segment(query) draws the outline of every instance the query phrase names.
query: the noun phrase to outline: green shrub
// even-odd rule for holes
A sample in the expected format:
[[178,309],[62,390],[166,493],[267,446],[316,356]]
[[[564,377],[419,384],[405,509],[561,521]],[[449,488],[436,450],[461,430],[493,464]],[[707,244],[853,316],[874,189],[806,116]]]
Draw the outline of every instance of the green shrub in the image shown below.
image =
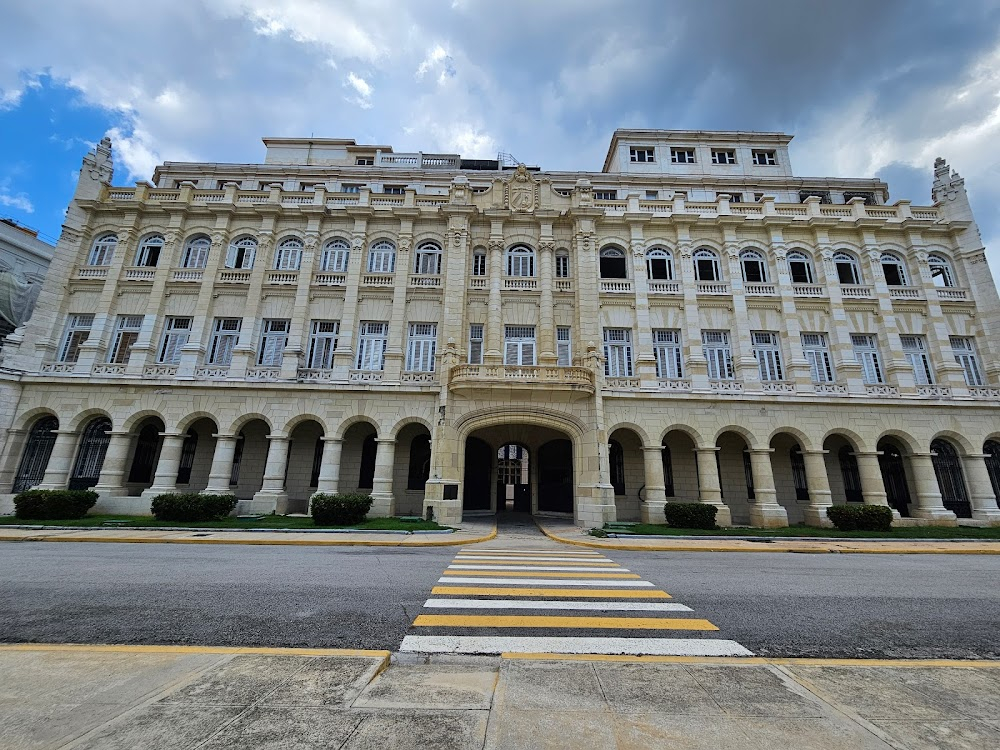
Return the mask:
[[312,497],[311,506],[311,513],[316,525],[355,525],[363,522],[372,504],[371,495],[350,493],[333,495],[327,494],[317,494]]
[[14,499],[16,518],[40,520],[77,519],[84,517],[98,499],[98,493],[88,490],[46,490],[32,489],[20,493]]
[[704,529],[718,529],[715,520],[718,509],[715,505],[700,503],[667,503],[664,510],[666,522],[670,526],[677,528]]
[[198,522],[218,520],[229,515],[236,506],[237,500],[234,495],[228,494],[170,493],[156,496],[151,502],[151,512],[160,521]]
[[891,531],[893,516],[891,509],[887,506],[873,505],[849,504],[851,505],[834,505],[827,508],[827,515],[837,529],[843,531],[877,531],[884,532]]

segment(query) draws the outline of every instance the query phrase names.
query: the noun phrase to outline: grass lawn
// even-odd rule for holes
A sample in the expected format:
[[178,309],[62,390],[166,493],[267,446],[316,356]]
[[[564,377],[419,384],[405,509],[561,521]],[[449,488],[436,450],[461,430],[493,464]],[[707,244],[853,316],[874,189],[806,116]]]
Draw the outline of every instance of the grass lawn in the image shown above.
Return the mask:
[[[798,525],[784,528],[765,529],[755,528],[722,528],[714,530],[676,528],[663,525],[641,523],[628,527],[634,534],[672,536],[740,536],[785,537],[850,538],[915,539],[925,538],[932,539],[970,538],[975,539],[1000,539],[1000,527],[985,528],[969,527],[952,527],[930,526],[898,528],[888,532],[854,531],[843,531]],[[615,533],[615,529],[606,529],[610,533]]]
[[404,521],[394,518],[372,518],[354,526],[330,526],[318,527],[311,517],[294,517],[275,515],[268,515],[261,518],[238,518],[230,517],[217,521],[195,522],[176,522],[160,521],[151,516],[101,515],[89,515],[80,519],[54,520],[30,520],[7,516],[0,517],[0,525],[64,526],[87,527],[103,527],[106,521],[127,521],[120,526],[132,527],[179,528],[195,527],[201,528],[266,529],[289,529],[348,528],[373,531],[390,530],[422,531],[429,530],[446,530],[452,527],[442,526],[433,521]]

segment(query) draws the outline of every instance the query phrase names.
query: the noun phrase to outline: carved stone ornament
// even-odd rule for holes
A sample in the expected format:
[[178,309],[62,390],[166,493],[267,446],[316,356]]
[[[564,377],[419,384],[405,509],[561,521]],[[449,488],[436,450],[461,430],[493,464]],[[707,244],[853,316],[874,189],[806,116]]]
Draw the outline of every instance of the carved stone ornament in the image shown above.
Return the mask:
[[544,240],[539,243],[538,247],[540,251],[554,251],[555,247],[554,241],[550,240]]
[[783,243],[774,243],[771,247],[776,259],[780,261],[784,261],[787,257],[787,253],[788,251],[787,246]]
[[464,230],[458,229],[452,230],[452,243],[456,248],[461,247],[463,239],[465,234]]
[[169,247],[175,245],[179,237],[177,232],[173,231],[169,231],[164,233],[164,244]]
[[643,258],[645,255],[645,243],[641,240],[632,240],[630,244],[630,248],[632,253],[635,258]]
[[727,244],[725,247],[725,251],[727,255],[730,259],[738,259],[740,254],[740,246],[733,244]]
[[412,246],[412,238],[408,236],[400,236],[398,242],[398,248],[401,253],[409,252]]
[[304,249],[308,251],[315,251],[319,240],[318,235],[313,233],[305,234],[304,243]]
[[689,244],[683,244],[679,246],[678,251],[683,259],[686,261],[691,259],[693,255],[693,246]]
[[488,246],[490,250],[503,250],[504,246],[504,241],[500,238],[490,238],[488,242]]
[[917,250],[914,254],[915,259],[919,264],[924,265],[928,264],[929,255],[926,251],[922,250]]
[[351,245],[353,250],[359,251],[363,248],[364,244],[364,234],[353,234]]
[[518,212],[530,212],[539,206],[540,198],[539,184],[535,180],[524,164],[519,164],[510,179],[504,183],[504,204],[506,208]]

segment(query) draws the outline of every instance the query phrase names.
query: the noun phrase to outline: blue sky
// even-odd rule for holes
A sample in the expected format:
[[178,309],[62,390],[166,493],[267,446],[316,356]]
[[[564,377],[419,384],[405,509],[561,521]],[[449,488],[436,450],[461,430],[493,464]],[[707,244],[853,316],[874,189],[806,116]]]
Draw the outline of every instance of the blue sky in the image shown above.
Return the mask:
[[264,135],[352,137],[361,142],[390,143],[398,150],[446,151],[487,158],[502,150],[549,169],[600,169],[611,132],[617,127],[774,130],[796,134],[791,153],[797,175],[878,176],[889,181],[892,197],[927,205],[933,159],[943,155],[966,179],[995,274],[1000,264],[1000,95],[1000,0],[839,0],[677,1],[535,0],[409,0],[146,0],[140,4],[111,0],[0,0],[6,34],[0,53],[0,214],[56,237],[83,153],[106,133],[114,140],[117,184],[147,179],[162,160],[260,161]]

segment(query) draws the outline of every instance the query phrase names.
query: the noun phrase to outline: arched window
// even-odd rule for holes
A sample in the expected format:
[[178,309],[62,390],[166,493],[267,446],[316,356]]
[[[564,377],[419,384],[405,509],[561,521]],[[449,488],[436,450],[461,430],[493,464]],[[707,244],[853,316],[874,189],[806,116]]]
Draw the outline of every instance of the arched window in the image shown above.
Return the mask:
[[198,435],[193,429],[189,429],[185,437],[183,442],[178,472],[176,480],[176,484],[189,484],[198,444]]
[[766,263],[762,254],[754,250],[745,250],[740,255],[740,260],[743,272],[744,281],[752,283],[763,283],[767,281],[767,268]]
[[97,484],[110,439],[111,421],[104,417],[92,419],[83,431],[76,460],[69,483],[69,489],[73,490],[88,489]]
[[394,272],[396,252],[395,245],[391,242],[383,240],[375,243],[370,247],[368,263],[368,272],[373,273],[390,273]]
[[718,255],[714,252],[706,248],[702,248],[695,252],[693,260],[696,280],[701,281],[721,281],[722,278],[721,267]]
[[809,256],[803,252],[798,250],[787,253],[787,262],[792,283],[810,284],[814,284],[814,276],[812,262]]
[[951,287],[955,286],[954,277],[950,264],[947,259],[939,255],[933,254],[928,256],[928,263],[930,270],[932,281],[936,287]]
[[1000,442],[993,440],[987,440],[984,445],[985,461],[995,497],[1000,503]]
[[621,444],[616,440],[610,440],[608,445],[609,449],[610,481],[614,488],[614,495],[625,495],[625,484],[624,453]]
[[247,236],[234,240],[229,246],[225,265],[227,268],[244,269],[249,269],[253,267],[258,243],[254,237]]
[[534,264],[535,257],[534,250],[529,247],[522,245],[510,247],[507,251],[507,260],[506,264],[508,276],[525,277],[532,277],[535,275]]
[[797,443],[790,450],[789,454],[795,492],[797,501],[808,501],[809,497],[807,480],[804,459],[800,447]]
[[886,281],[888,286],[907,286],[907,279],[904,262],[892,253],[882,253],[880,261]]
[[362,446],[359,478],[357,486],[361,489],[372,489],[374,477],[377,449],[376,438],[374,434],[370,434],[364,440]]
[[649,279],[664,280],[674,280],[674,272],[673,259],[670,252],[662,248],[657,247],[649,250],[646,255],[647,273]]
[[600,278],[621,279],[627,278],[626,259],[626,254],[621,248],[611,246],[601,249],[599,256],[600,270]]
[[425,243],[418,246],[415,254],[414,273],[420,275],[439,275],[441,271],[441,249],[436,243]]
[[350,247],[348,243],[342,239],[335,239],[330,241],[325,245],[321,256],[320,271],[325,272],[338,272],[343,273],[347,271],[349,259]]
[[182,267],[187,268],[206,268],[208,257],[211,245],[211,240],[207,237],[203,235],[190,239],[186,244],[182,260]]
[[88,265],[95,266],[107,266],[111,264],[118,242],[118,238],[116,234],[110,233],[99,236],[95,241],[88,258]]
[[487,256],[485,251],[481,248],[476,248],[473,254],[472,276],[487,276]]
[[157,426],[149,424],[142,428],[139,434],[128,479],[129,483],[150,483],[155,467],[156,455],[160,446],[159,430]]
[[155,267],[165,243],[164,238],[158,234],[153,234],[144,238],[140,243],[135,256],[134,266],[139,267]]
[[301,240],[297,238],[289,238],[282,241],[276,249],[274,266],[275,270],[298,270],[300,267],[303,244]]
[[31,488],[42,482],[56,438],[55,432],[59,426],[58,420],[52,416],[46,416],[37,420],[33,425],[29,433],[22,457],[16,473],[12,489],[12,493],[18,493]]
[[849,253],[843,251],[839,251],[834,254],[833,259],[837,272],[840,284],[856,285],[861,283],[861,279],[860,268],[857,259]]
[[671,452],[668,446],[662,445],[661,457],[664,479],[665,493],[666,497],[674,497],[675,495]]
[[430,439],[429,435],[423,434],[413,438],[410,447],[408,475],[407,489],[423,491],[429,477],[431,453]]
[[936,439],[931,443],[932,461],[941,494],[944,507],[962,518],[971,518],[971,507],[966,489],[959,456],[953,445],[948,441],[941,439]]
[[847,502],[863,502],[863,495],[859,467],[855,453],[850,446],[844,445],[838,453],[838,457],[845,489],[845,498]]

